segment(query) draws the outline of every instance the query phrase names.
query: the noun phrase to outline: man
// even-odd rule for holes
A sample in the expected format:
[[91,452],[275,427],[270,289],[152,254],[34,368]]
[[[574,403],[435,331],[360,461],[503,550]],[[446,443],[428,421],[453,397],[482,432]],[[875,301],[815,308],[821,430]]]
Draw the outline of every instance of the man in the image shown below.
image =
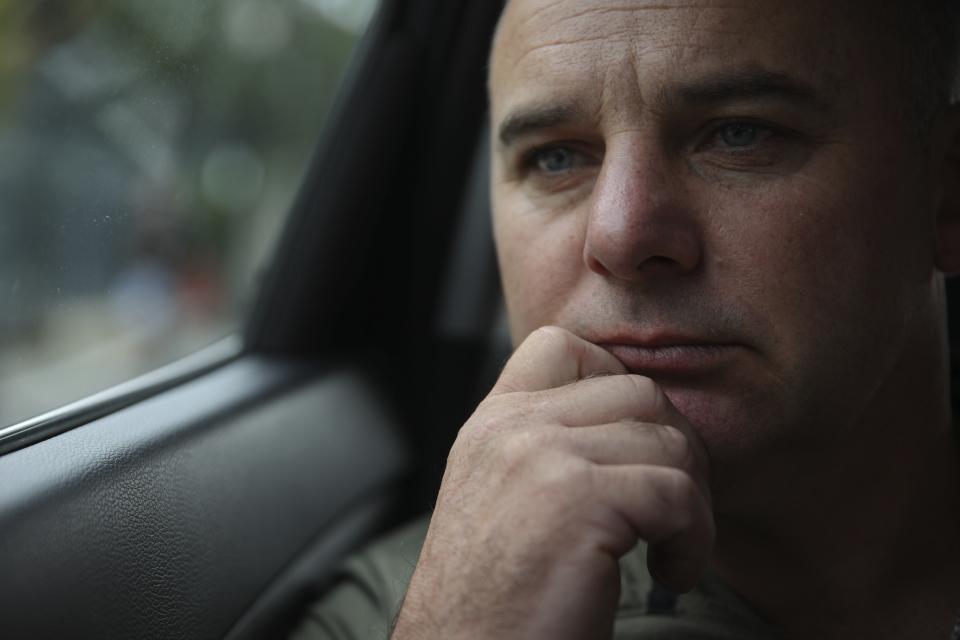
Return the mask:
[[[956,8],[949,2],[715,0],[512,0],[503,16],[493,51],[490,84],[494,128],[493,191],[495,234],[516,351],[495,387],[462,429],[450,455],[438,502],[391,637],[410,638],[948,638],[960,601],[960,471],[949,406],[942,273],[960,270],[960,118],[948,102],[956,61]],[[416,533],[407,533],[402,551],[387,545],[353,565],[366,587],[346,586],[315,610],[303,637],[359,637],[376,624],[367,614],[404,595],[406,579],[387,574],[416,558]]]

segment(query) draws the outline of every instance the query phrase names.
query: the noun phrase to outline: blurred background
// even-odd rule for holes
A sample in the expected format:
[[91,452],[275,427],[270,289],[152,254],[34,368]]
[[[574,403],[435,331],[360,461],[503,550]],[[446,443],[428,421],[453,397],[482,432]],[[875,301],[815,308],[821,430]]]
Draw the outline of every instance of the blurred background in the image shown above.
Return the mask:
[[127,380],[214,343],[237,329],[303,176],[334,93],[354,47],[375,8],[376,0],[0,0],[0,429]]

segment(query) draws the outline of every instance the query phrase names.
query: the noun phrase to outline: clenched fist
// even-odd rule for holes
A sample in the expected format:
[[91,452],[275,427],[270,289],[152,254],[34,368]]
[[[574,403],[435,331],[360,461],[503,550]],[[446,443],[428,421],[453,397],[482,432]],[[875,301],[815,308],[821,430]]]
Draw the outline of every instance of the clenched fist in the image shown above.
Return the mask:
[[560,328],[548,327],[533,332],[510,359],[495,387],[460,431],[450,455],[430,527],[393,635],[394,640],[543,638],[551,640],[610,637],[620,586],[618,560],[641,539],[650,544],[649,566],[657,581],[679,593],[693,587],[709,560],[714,534],[705,452],[694,432],[651,379],[629,374],[621,363],[606,351]]

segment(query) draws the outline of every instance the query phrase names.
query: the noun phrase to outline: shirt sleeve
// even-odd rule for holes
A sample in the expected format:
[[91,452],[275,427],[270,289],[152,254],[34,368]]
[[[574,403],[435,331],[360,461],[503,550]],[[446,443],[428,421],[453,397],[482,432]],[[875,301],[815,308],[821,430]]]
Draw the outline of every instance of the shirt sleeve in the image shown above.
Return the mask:
[[400,529],[349,559],[341,570],[325,597],[311,605],[289,640],[388,640],[394,618],[398,612],[417,561],[429,521],[424,517]]
[[[426,516],[375,543],[347,561],[329,592],[310,607],[290,640],[388,640],[394,619],[400,608],[417,561],[429,523]],[[693,591],[678,598],[660,590],[654,585],[646,566],[646,545],[641,543],[621,560],[621,592],[613,640],[766,640],[779,637],[757,617],[743,601],[713,575],[707,575]]]

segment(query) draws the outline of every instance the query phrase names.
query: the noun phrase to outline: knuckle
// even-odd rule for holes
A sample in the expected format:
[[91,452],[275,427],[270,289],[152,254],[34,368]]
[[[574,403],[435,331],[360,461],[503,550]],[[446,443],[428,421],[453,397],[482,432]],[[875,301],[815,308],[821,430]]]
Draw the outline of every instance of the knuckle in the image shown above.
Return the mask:
[[515,469],[529,466],[531,462],[543,449],[541,445],[542,438],[536,431],[528,430],[518,430],[500,438],[498,446],[500,456],[507,469]]
[[623,376],[630,385],[628,391],[639,405],[640,405],[647,411],[652,411],[655,413],[659,413],[663,406],[664,398],[661,390],[657,384],[650,378],[635,374],[631,374],[626,376]]
[[674,520],[677,529],[684,529],[689,527],[697,512],[700,499],[699,487],[690,474],[679,469],[664,469],[662,481],[659,486],[660,496],[665,513],[669,513]]
[[653,428],[659,444],[669,461],[679,468],[689,473],[693,473],[696,469],[696,453],[687,435],[679,429],[668,425],[658,425]]
[[559,327],[553,326],[543,326],[533,331],[529,337],[540,341],[565,345],[569,343],[570,334],[565,330]]
[[547,351],[557,351],[565,353],[572,353],[576,351],[576,346],[574,336],[568,331],[560,327],[554,326],[543,326],[532,332],[528,338],[531,341],[540,349]]
[[553,452],[549,455],[539,456],[535,469],[535,491],[545,498],[557,502],[576,503],[578,498],[588,485],[593,465],[584,459]]
[[455,447],[460,446],[465,446],[466,443],[477,443],[486,440],[496,428],[494,422],[489,414],[477,412],[468,421],[461,426],[454,444]]

